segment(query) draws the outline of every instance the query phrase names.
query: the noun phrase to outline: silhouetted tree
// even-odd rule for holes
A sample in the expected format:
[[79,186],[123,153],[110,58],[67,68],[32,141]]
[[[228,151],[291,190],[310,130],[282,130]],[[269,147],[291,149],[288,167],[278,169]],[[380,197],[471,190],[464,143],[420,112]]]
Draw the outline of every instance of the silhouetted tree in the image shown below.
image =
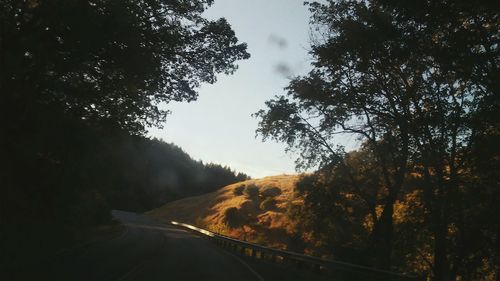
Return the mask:
[[[148,174],[147,168],[162,170],[145,162],[124,162],[142,160],[154,162],[154,156],[128,158],[120,153],[153,153],[160,144],[137,137],[145,132],[146,126],[159,126],[167,114],[158,104],[173,101],[191,101],[197,98],[196,88],[202,83],[215,83],[217,73],[232,74],[237,68],[235,61],[249,57],[244,43],[239,43],[234,33],[225,19],[209,20],[202,17],[203,11],[212,4],[212,0],[174,1],[155,0],[149,1],[114,0],[82,1],[42,0],[22,1],[0,0],[0,112],[2,122],[0,144],[2,162],[1,177],[0,215],[2,242],[11,245],[9,238],[28,241],[46,231],[52,234],[63,233],[54,228],[68,228],[97,223],[109,219],[109,209],[103,194],[110,195],[110,190],[119,190],[129,203],[137,203],[136,210],[158,204],[167,198],[174,198],[178,194],[169,188],[154,190],[137,180]],[[186,168],[178,177],[186,178],[196,170],[204,171],[203,165],[193,164],[197,169]],[[175,180],[174,176],[157,175],[161,179]],[[178,161],[182,162],[187,156],[180,153]],[[116,175],[127,175],[121,181]],[[37,229],[37,235],[31,234],[33,229]],[[122,183],[123,190],[116,187]],[[2,251],[6,257],[9,251]]]
[[132,132],[144,132],[144,125],[159,125],[164,120],[166,112],[156,106],[161,102],[195,100],[197,95],[195,88],[202,83],[215,83],[217,73],[232,73],[237,67],[234,62],[248,57],[245,44],[238,43],[234,33],[225,19],[207,20],[200,15],[213,1],[209,0],[185,1],[63,1],[59,0],[35,1],[1,1],[1,17],[2,21],[0,59],[2,70],[0,77],[0,90],[2,94],[2,103],[8,110],[10,120],[17,121],[21,112],[27,111],[41,104],[56,103],[61,110],[91,124],[97,121],[108,120]]
[[[358,264],[370,265],[375,263],[374,259],[379,256],[372,249],[373,237],[376,226],[383,219],[382,212],[386,203],[386,188],[381,169],[372,151],[365,146],[360,149],[346,153],[341,163],[329,169],[323,169],[313,174],[306,174],[297,182],[295,190],[304,200],[304,204],[291,209],[287,214],[298,224],[297,228],[311,232],[317,244],[322,246],[316,249],[318,255],[328,254],[338,259]],[[429,233],[422,226],[423,217],[422,200],[417,191],[418,184],[408,174],[401,191],[394,205],[393,224],[394,240],[392,265],[403,271],[419,274],[428,269],[427,262],[422,260],[421,253],[428,253],[426,247],[419,248],[422,242],[420,235]],[[414,231],[418,225],[420,232]]]
[[[464,261],[472,255],[474,250],[467,252],[467,223],[463,221],[468,192],[470,175],[467,164],[475,156],[472,152],[478,136],[496,134],[498,119],[490,117],[498,113],[498,73],[499,51],[497,37],[498,5],[488,1],[465,2],[461,1],[372,1],[328,1],[324,3],[311,3],[312,21],[318,32],[311,49],[314,69],[306,76],[293,79],[287,89],[288,94],[267,102],[268,110],[256,113],[261,119],[258,131],[265,138],[272,138],[287,143],[290,148],[301,151],[298,167],[318,166],[322,168],[342,164],[342,151],[335,147],[335,134],[353,134],[358,136],[371,151],[382,176],[385,200],[378,230],[374,228],[373,239],[380,267],[388,268],[391,264],[393,240],[393,224],[394,206],[410,170],[423,175],[422,191],[426,214],[425,221],[430,228],[433,252],[432,270],[435,280],[454,280],[457,275],[468,276],[461,270]],[[453,225],[458,231],[449,231]]]

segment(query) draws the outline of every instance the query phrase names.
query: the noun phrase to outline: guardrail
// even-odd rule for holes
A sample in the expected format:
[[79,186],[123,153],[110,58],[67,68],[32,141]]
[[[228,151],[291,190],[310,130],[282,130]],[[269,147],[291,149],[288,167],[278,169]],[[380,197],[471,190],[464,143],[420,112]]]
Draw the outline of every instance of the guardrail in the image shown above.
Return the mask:
[[251,243],[238,240],[187,224],[171,221],[170,224],[186,228],[203,235],[221,247],[231,250],[252,258],[264,260],[280,264],[292,265],[297,267],[311,270],[321,274],[330,275],[337,280],[362,281],[419,281],[424,279],[420,277],[404,275],[397,273],[368,267],[354,264],[331,260],[305,255],[283,250],[275,249]]

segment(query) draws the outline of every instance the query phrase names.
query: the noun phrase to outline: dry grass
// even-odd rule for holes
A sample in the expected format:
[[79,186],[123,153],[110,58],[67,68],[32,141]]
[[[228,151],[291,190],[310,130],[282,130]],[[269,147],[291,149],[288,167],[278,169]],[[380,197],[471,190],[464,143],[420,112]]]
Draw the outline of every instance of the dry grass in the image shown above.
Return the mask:
[[[199,226],[216,232],[243,240],[259,243],[280,248],[286,248],[288,235],[293,229],[293,224],[286,215],[287,204],[296,199],[293,191],[295,182],[299,179],[299,175],[281,175],[249,180],[229,185],[209,194],[187,198],[169,203],[159,208],[150,211],[145,214],[162,221],[174,220]],[[279,188],[282,193],[274,197],[277,207],[267,211],[259,209],[260,203],[265,199],[261,196],[254,198],[249,198],[244,195],[235,195],[234,189],[242,185],[248,186],[254,184],[261,190],[271,186]],[[231,228],[226,225],[224,218],[224,210],[235,206],[247,221],[242,227]]]

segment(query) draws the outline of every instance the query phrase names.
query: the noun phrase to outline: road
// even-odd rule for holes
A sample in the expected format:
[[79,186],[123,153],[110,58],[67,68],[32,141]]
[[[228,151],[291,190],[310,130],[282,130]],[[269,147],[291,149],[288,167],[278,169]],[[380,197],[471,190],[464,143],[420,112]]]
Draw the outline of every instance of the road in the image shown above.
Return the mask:
[[10,278],[10,280],[96,280],[126,281],[135,280],[167,280],[206,281],[213,280],[222,281],[226,280],[233,281],[311,280],[298,272],[268,264],[247,260],[218,247],[209,241],[185,230],[161,224],[139,214],[121,211],[113,211],[113,216],[120,220],[126,227],[125,231],[119,236],[109,240],[96,243],[79,249],[71,250],[65,253],[40,262],[37,267],[29,266]]

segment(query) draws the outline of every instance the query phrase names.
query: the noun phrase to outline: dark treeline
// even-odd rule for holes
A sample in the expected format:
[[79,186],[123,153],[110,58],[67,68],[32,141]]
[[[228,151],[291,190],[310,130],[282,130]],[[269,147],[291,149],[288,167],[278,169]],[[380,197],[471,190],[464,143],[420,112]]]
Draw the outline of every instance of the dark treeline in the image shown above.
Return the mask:
[[[500,110],[499,77],[500,53],[499,36],[499,1],[401,1],[386,0],[309,2],[314,33],[310,53],[313,58],[312,69],[307,75],[292,79],[285,93],[266,103],[267,109],[256,114],[260,119],[259,133],[265,138],[272,138],[288,144],[289,148],[300,151],[297,168],[319,168],[314,175],[303,177],[296,190],[305,197],[304,207],[290,212],[302,223],[300,231],[312,231],[326,253],[339,259],[381,268],[429,276],[434,280],[498,280],[500,276],[500,173]],[[352,136],[362,144],[359,150],[346,153],[337,143],[339,134]]]
[[[22,137],[9,144],[9,149],[2,154],[9,162],[5,169],[2,204],[2,230],[3,243],[17,241],[28,247],[27,251],[33,250],[31,242],[34,237],[50,246],[52,241],[63,240],[70,242],[72,233],[86,227],[110,222],[110,209],[117,209],[142,212],[157,207],[167,202],[189,196],[197,195],[213,191],[228,184],[247,179],[246,175],[216,164],[206,164],[194,160],[178,146],[158,140],[131,134],[114,126],[107,127],[89,126],[79,120],[70,118],[52,109],[42,108],[39,113],[27,119]],[[19,251],[19,245],[15,244],[15,251]]]
[[[43,118],[33,118],[26,127],[25,137],[12,144],[12,149],[6,152],[7,159],[13,159],[7,167],[9,184],[21,186],[29,189],[6,190],[8,199],[2,205],[9,210],[17,210],[10,215],[3,218],[3,222],[9,221],[13,223],[54,222],[58,221],[62,224],[91,224],[109,219],[109,208],[136,211],[146,211],[176,199],[211,192],[228,184],[247,179],[245,174],[233,172],[230,168],[215,164],[206,164],[194,160],[178,146],[158,140],[130,134],[115,127],[105,128],[91,128],[80,122],[68,119],[52,111],[43,112]],[[50,141],[43,140],[50,135]]]
[[155,207],[170,200],[211,191],[226,184],[246,178],[244,174],[236,174],[228,168],[194,161],[178,147],[143,137],[148,127],[164,123],[167,112],[158,105],[172,101],[194,101],[197,97],[196,88],[202,83],[215,83],[217,73],[232,74],[237,68],[236,61],[249,57],[244,43],[240,43],[225,19],[207,20],[200,15],[212,4],[212,0],[184,1],[84,1],[44,0],[22,1],[0,0],[0,112],[1,116],[0,151],[2,165],[0,171],[0,256],[12,262],[16,256],[29,257],[44,249],[49,253],[54,242],[70,241],[73,233],[88,226],[109,222],[111,208],[142,211]]
[[138,211],[146,211],[159,206],[167,202],[185,197],[198,195],[214,191],[229,184],[249,179],[246,174],[233,172],[230,168],[211,163],[205,164],[199,161],[195,161],[179,147],[154,139],[153,140],[137,136],[133,136],[116,140],[116,146],[104,148],[111,165],[110,174],[112,174],[110,189],[105,191],[106,196],[111,207],[115,209]]

